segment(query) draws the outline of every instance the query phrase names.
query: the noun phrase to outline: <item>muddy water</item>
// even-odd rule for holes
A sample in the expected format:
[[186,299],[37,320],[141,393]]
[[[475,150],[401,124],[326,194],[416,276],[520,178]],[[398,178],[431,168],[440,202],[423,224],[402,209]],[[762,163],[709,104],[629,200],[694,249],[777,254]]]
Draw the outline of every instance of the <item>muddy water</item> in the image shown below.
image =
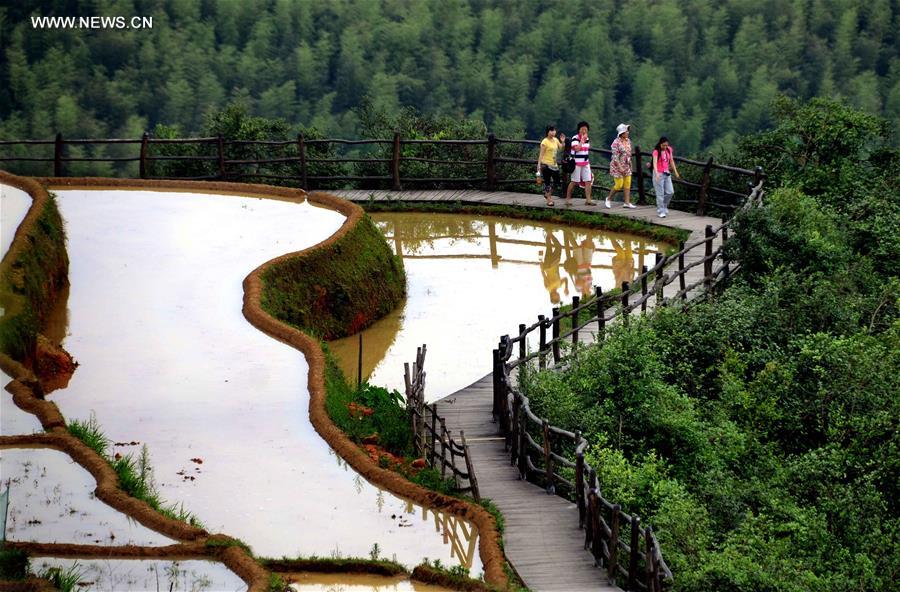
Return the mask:
[[73,462],[66,453],[50,449],[28,448],[0,449],[0,471],[5,485],[9,479],[10,501],[6,530],[8,540],[50,543],[68,543],[94,545],[168,545],[177,542],[142,526],[96,498],[94,494],[96,482],[86,470]]
[[[516,332],[519,323],[534,324],[538,314],[550,314],[551,308],[570,301],[574,297],[592,293],[595,285],[607,291],[640,273],[641,265],[653,266],[655,253],[668,247],[639,237],[588,229],[493,217],[441,214],[388,213],[372,215],[396,253],[403,258],[408,280],[408,297],[404,306],[363,333],[363,374],[373,383],[403,390],[403,363],[414,361],[417,345],[428,344],[426,398],[436,400],[476,381],[491,370],[491,352],[501,335]],[[357,377],[358,340],[356,336],[330,343],[348,377]]]
[[242,592],[247,590],[247,585],[236,575],[221,563],[199,560],[184,560],[178,561],[164,560],[68,559],[47,557],[36,557],[31,560],[33,570],[39,573],[51,568],[60,568],[65,573],[76,573],[80,575],[75,590],[87,590],[97,592],[153,591],[192,592]]
[[379,576],[364,574],[336,574],[302,573],[283,576],[286,582],[290,584],[289,589],[295,592],[438,592],[450,592],[450,589],[428,584],[412,581],[402,576],[394,577]]
[[0,407],[0,435],[25,435],[43,432],[42,426],[35,416],[22,410],[14,404],[12,394],[5,390],[6,385],[10,383],[11,379],[6,373],[0,371]]
[[31,197],[24,191],[0,183],[0,258],[6,254],[14,237],[15,231],[25,216],[32,203]]
[[[193,512],[209,530],[240,537],[260,555],[366,556],[377,542],[383,555],[413,566],[426,555],[455,566],[478,535],[436,525],[405,501],[374,488],[346,466],[317,435],[308,420],[307,365],[301,353],[259,332],[241,316],[242,280],[253,268],[273,257],[314,244],[332,234],[344,220],[338,213],[304,204],[228,196],[120,191],[60,190],[60,206],[67,225],[70,267],[69,328],[63,345],[80,364],[67,389],[50,395],[67,418],[87,418],[93,409],[107,436],[116,442],[147,444],[161,496]],[[482,566],[475,555],[471,572],[478,574]],[[115,448],[123,454],[137,452],[134,446]]]

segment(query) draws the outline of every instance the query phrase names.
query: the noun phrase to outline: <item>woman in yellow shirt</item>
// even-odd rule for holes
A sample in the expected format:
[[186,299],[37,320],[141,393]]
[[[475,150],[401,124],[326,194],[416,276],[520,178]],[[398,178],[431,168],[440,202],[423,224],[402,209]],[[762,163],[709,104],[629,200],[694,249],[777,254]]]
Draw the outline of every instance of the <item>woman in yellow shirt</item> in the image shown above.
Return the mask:
[[537,164],[537,176],[543,179],[543,191],[547,206],[553,206],[552,193],[553,189],[561,190],[561,181],[559,168],[557,160],[557,155],[562,148],[566,136],[562,134],[557,138],[557,128],[553,125],[547,125],[546,134],[540,145],[540,151]]

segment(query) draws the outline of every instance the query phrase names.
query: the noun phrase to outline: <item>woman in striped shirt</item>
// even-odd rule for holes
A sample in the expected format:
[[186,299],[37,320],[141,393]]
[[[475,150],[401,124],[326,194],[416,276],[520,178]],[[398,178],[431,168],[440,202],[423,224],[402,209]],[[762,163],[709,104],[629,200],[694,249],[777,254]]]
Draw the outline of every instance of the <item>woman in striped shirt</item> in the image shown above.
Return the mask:
[[571,145],[571,154],[574,158],[575,162],[575,169],[571,175],[571,179],[566,192],[566,205],[571,207],[571,198],[574,187],[577,184],[583,188],[585,195],[585,205],[591,206],[595,204],[591,200],[591,191],[593,179],[589,159],[590,141],[588,136],[589,124],[583,121],[578,123],[578,133],[572,138]]

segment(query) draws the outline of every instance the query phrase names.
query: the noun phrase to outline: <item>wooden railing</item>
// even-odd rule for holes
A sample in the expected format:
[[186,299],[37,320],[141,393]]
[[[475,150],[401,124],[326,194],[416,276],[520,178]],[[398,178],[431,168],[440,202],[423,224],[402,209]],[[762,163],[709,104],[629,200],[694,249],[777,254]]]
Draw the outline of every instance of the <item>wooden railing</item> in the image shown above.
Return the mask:
[[[518,470],[521,478],[541,485],[549,493],[572,499],[578,508],[579,525],[585,532],[585,548],[591,552],[597,565],[605,566],[610,581],[627,589],[656,592],[670,589],[673,575],[665,562],[658,542],[650,526],[641,526],[640,518],[624,512],[619,505],[605,499],[595,470],[584,460],[588,442],[582,435],[552,425],[532,412],[528,397],[512,384],[511,372],[531,372],[530,363],[540,369],[566,367],[578,354],[583,331],[595,325],[597,342],[603,339],[607,325],[615,321],[627,323],[631,314],[639,310],[644,314],[652,301],[657,306],[679,305],[683,308],[708,295],[735,271],[721,256],[733,218],[715,228],[707,225],[704,238],[680,247],[677,253],[659,257],[652,268],[643,267],[641,274],[630,283],[624,282],[619,293],[604,294],[597,287],[593,298],[583,302],[576,296],[569,310],[553,309],[550,318],[540,314],[537,322],[529,326],[521,324],[515,337],[503,336],[493,354],[493,414],[505,439],[511,462]],[[755,207],[761,203],[763,182],[761,180],[750,192],[742,208]],[[702,277],[688,284],[686,278],[689,271],[700,266],[703,270]],[[690,264],[685,264],[685,255],[699,252],[700,256]],[[676,282],[677,291],[667,296],[664,288]],[[528,352],[529,336],[538,348]]]
[[[60,133],[52,140],[0,140],[0,162],[24,163],[24,168],[17,166],[14,171],[24,174],[51,174],[48,170],[38,170],[27,163],[52,163],[52,174],[59,177],[68,175],[71,165],[81,163],[105,163],[117,167],[114,174],[144,178],[173,178],[203,180],[255,181],[296,185],[308,190],[345,187],[402,189],[406,186],[425,187],[477,187],[492,190],[514,186],[521,191],[538,192],[533,175],[540,141],[496,138],[493,134],[479,140],[439,140],[405,139],[395,133],[392,139],[310,139],[301,134],[290,140],[227,140],[222,137],[179,138],[152,138],[146,133],[139,139],[64,139]],[[675,205],[688,206],[701,215],[712,208],[721,213],[731,212],[746,199],[745,184],[756,185],[763,177],[761,169],[751,170],[714,163],[713,158],[701,161],[675,156],[685,178],[673,180],[685,190],[676,193]],[[652,156],[635,145],[633,157],[633,187],[640,205],[652,200],[652,176],[647,168]],[[596,180],[611,179],[606,173],[611,151],[607,149],[591,149]],[[52,147],[53,155],[32,156],[33,149],[48,151]],[[343,156],[336,153],[337,147],[351,151]],[[78,169],[76,175],[97,174]],[[602,189],[610,188],[598,182],[594,186]],[[109,149],[118,155],[101,154]]]
[[[436,402],[430,405],[425,403],[425,377],[424,364],[427,347],[423,344],[417,351],[416,360],[410,369],[409,363],[404,363],[406,399],[410,424],[414,440],[414,446],[417,457],[424,459],[426,464],[435,470],[440,470],[442,480],[446,479],[448,470],[455,483],[454,489],[459,493],[469,493],[477,502],[480,498],[477,482],[464,432],[460,430],[460,439],[458,443],[447,428],[445,419],[438,414]],[[465,470],[457,466],[457,459],[461,459]]]

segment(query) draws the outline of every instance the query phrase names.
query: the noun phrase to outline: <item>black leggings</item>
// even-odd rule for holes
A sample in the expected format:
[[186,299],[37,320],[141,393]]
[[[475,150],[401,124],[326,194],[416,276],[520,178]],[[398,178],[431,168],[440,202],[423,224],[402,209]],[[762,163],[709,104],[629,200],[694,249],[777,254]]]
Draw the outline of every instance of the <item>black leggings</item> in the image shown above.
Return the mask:
[[552,193],[553,188],[560,189],[561,185],[560,171],[551,169],[548,165],[541,165],[541,171],[542,177],[544,181],[543,190],[545,194]]

